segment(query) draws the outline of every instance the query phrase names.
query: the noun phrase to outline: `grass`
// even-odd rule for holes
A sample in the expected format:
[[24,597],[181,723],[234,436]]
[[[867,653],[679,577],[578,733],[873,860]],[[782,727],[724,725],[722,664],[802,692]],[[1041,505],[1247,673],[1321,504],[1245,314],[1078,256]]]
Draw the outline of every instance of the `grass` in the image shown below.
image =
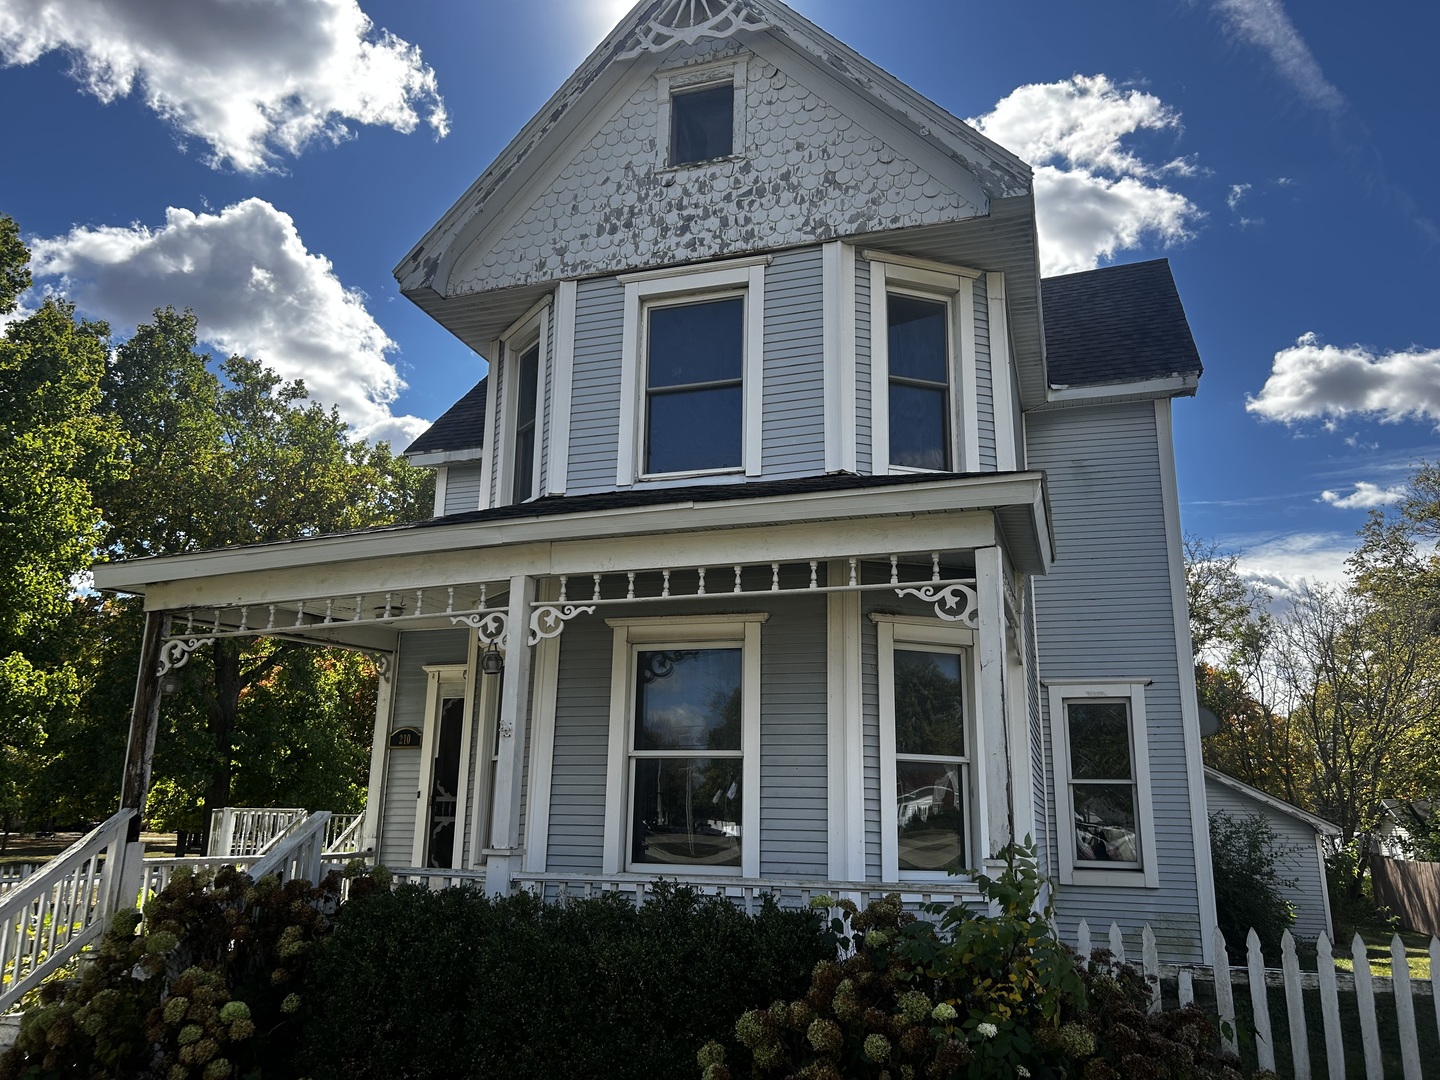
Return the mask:
[[1401,929],[1397,931],[1387,922],[1377,917],[1349,926],[1337,925],[1337,940],[1335,944],[1336,966],[1338,970],[1352,972],[1355,967],[1349,951],[1354,934],[1359,933],[1365,942],[1372,975],[1389,977],[1393,975],[1392,938],[1398,933],[1405,949],[1407,966],[1412,979],[1429,979],[1431,974],[1429,951],[1430,939],[1428,935]]
[[[5,852],[0,855],[0,866],[42,863],[59,854],[85,834],[80,832],[70,831],[43,837],[31,835],[11,834]],[[150,854],[157,855],[174,850],[176,836],[171,834],[143,833],[141,838]]]

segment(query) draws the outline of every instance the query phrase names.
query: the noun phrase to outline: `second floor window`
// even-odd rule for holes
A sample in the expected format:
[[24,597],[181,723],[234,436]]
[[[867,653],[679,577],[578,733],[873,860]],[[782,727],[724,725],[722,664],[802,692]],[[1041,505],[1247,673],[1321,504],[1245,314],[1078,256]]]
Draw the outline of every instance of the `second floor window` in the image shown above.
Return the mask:
[[644,472],[651,475],[733,469],[743,465],[743,379],[745,316],[745,297],[734,295],[697,302],[655,305],[647,309]]
[[896,292],[887,296],[889,375],[889,461],[892,466],[941,471],[952,469],[951,446],[949,303]]
[[514,432],[512,502],[519,503],[534,497],[536,452],[537,410],[540,346],[538,341],[520,355],[515,369],[518,382],[516,398],[516,414]]
[[676,92],[671,99],[671,146],[670,165],[677,166],[727,157],[733,153],[734,107],[734,88],[732,82],[698,89]]

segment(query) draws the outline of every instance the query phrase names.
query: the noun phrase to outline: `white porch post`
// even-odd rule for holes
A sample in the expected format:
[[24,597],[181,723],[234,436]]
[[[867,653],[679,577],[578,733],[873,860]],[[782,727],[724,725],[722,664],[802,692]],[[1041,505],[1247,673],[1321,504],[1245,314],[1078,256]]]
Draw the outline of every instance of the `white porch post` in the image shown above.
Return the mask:
[[[865,844],[861,667],[861,602],[859,593],[836,592],[828,595],[827,657],[828,871],[834,880],[861,881],[865,876]],[[848,581],[849,568],[846,560],[833,560],[828,564],[829,585],[841,585]]]
[[381,822],[383,818],[386,774],[389,759],[388,748],[393,700],[394,681],[398,676],[399,646],[391,657],[389,673],[379,678],[377,688],[377,706],[373,729],[368,788],[362,828],[361,850],[373,852],[373,861],[378,863]]
[[1013,761],[1009,743],[1005,690],[1006,653],[1003,567],[1003,554],[997,546],[976,548],[977,640],[980,673],[977,692],[981,739],[985,757],[979,766],[984,770],[985,834],[982,838],[987,870],[992,869],[990,858],[1010,843],[1012,838],[1011,799]]
[[520,868],[521,855],[519,826],[526,732],[526,714],[529,695],[532,651],[528,642],[532,600],[535,595],[535,580],[522,575],[510,578],[504,680],[498,718],[499,736],[491,831],[491,846],[487,851],[485,888],[489,895],[505,895],[509,892],[512,872]]

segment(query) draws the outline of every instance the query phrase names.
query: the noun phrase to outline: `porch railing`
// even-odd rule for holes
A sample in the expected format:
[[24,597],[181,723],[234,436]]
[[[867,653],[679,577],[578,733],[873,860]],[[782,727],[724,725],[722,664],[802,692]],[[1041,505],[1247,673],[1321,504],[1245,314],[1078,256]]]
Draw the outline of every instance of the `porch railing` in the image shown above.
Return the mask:
[[211,812],[211,828],[207,857],[256,857],[264,854],[291,825],[307,816],[304,808],[259,808],[225,807]]
[[105,931],[120,899],[127,826],[136,811],[129,809],[120,811],[20,883],[9,889],[0,900],[0,1013],[9,1009],[41,980],[76,956],[87,944]]
[[11,889],[20,884],[38,870],[42,864],[25,863],[0,866],[0,896],[6,895]]
[[332,814],[326,833],[324,848],[327,857],[343,856],[347,855],[356,856],[364,854],[361,847],[363,838],[364,812],[357,814]]
[[268,874],[277,874],[281,881],[304,879],[317,884],[323,876],[326,831],[332,816],[329,811],[319,811],[306,815],[288,825],[283,833],[273,839],[266,854],[254,862],[249,868],[250,875],[257,880]]

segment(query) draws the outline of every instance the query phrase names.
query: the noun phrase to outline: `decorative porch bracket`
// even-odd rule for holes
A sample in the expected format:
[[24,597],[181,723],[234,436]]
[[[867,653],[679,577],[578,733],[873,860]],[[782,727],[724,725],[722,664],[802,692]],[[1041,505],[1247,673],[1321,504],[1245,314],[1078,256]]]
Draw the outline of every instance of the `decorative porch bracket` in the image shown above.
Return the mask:
[[495,645],[502,650],[506,649],[508,642],[508,615],[503,611],[485,611],[451,617],[451,622],[458,626],[466,626],[476,631],[479,641],[485,645]]
[[959,622],[971,628],[978,628],[978,600],[975,590],[968,585],[959,582],[942,587],[926,585],[915,588],[897,588],[895,591],[898,597],[913,596],[924,602],[933,603],[936,617],[947,622]]
[[157,677],[162,677],[172,671],[182,668],[187,664],[191,654],[201,646],[211,644],[215,641],[215,637],[191,637],[187,638],[174,638],[164,641],[160,650],[160,658],[156,673]]
[[557,637],[562,633],[566,622],[582,614],[592,614],[597,610],[594,605],[576,605],[572,604],[556,605],[545,604],[536,607],[531,611],[528,641],[528,645],[536,645],[542,640]]

